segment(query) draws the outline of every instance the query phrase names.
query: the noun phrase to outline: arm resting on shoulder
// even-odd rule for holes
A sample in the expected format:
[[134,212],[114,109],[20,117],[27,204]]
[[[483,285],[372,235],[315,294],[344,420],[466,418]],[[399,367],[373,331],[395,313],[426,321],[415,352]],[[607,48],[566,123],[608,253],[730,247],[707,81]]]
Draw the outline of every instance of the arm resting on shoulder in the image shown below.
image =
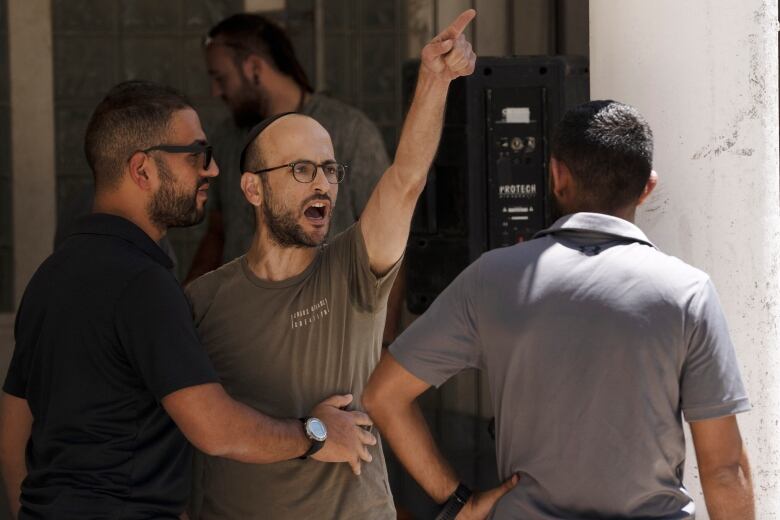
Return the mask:
[[27,474],[25,456],[26,446],[31,433],[33,418],[26,400],[3,392],[0,413],[0,467],[13,519],[17,518],[20,506],[21,485]]
[[690,426],[697,458],[699,472],[708,512],[711,520],[755,520],[754,498],[748,460],[735,415],[722,418],[690,422]]

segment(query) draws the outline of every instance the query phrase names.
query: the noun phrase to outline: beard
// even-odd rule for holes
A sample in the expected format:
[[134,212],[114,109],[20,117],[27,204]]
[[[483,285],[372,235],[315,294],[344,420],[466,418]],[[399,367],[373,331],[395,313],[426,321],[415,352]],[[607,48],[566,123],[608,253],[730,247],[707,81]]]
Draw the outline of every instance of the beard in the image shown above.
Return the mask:
[[241,128],[251,128],[270,116],[269,97],[261,85],[253,85],[241,74],[241,79],[242,85],[240,90],[241,94],[230,107],[235,124]]
[[[269,232],[270,239],[279,246],[299,248],[314,247],[320,246],[324,242],[329,230],[330,221],[327,225],[323,238],[319,239],[307,234],[298,222],[298,216],[291,208],[283,208],[279,205],[275,204],[270,186],[266,179],[261,177],[263,185],[263,204],[262,211],[264,220]],[[304,200],[304,205],[314,199],[331,200],[327,195],[316,195]],[[331,212],[335,206],[331,204]]]
[[182,193],[176,190],[176,184],[172,172],[163,161],[155,158],[160,178],[160,186],[148,205],[148,214],[151,221],[159,228],[186,227],[201,223],[205,216],[205,206],[198,209],[197,197],[198,189],[209,181],[203,177],[198,183],[193,193]]

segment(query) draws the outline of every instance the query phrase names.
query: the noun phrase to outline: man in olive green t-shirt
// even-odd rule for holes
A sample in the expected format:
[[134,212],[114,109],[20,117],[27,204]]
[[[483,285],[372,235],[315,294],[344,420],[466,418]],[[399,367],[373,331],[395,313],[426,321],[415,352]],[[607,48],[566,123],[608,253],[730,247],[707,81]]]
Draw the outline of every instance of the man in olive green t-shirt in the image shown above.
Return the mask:
[[[355,224],[326,246],[316,249],[316,256],[302,272],[285,279],[257,276],[252,251],[199,279],[188,288],[198,332],[227,392],[235,399],[274,417],[304,417],[329,389],[360,396],[374,366],[378,364],[387,295],[395,277],[398,263],[381,275],[373,274],[359,224]],[[354,476],[348,465],[296,459],[267,465],[253,465],[201,454],[196,457],[192,511],[195,518],[232,519],[255,518],[261,511],[264,518],[355,518],[392,519],[396,518],[380,444],[371,448],[372,463],[362,465],[360,476]],[[268,129],[269,134],[286,123],[308,126],[311,120],[289,116]]]
[[[329,133],[312,118],[299,114],[283,114],[254,127],[241,158],[241,190],[255,210],[258,224],[248,253],[193,282],[188,289],[198,332],[227,391],[235,398],[274,416],[303,418],[312,405],[335,392],[351,393],[357,409],[365,383],[379,359],[387,298],[407,241],[412,214],[439,141],[448,86],[453,79],[473,72],[475,55],[461,33],[476,13],[469,9],[424,49],[416,92],[404,126],[394,162],[380,179],[358,222],[324,245],[344,168],[336,162]],[[309,458],[264,465],[249,465],[200,454],[196,459],[191,514],[195,518],[213,519],[284,518],[395,519],[395,513],[381,449],[377,444],[350,465],[322,463]]]

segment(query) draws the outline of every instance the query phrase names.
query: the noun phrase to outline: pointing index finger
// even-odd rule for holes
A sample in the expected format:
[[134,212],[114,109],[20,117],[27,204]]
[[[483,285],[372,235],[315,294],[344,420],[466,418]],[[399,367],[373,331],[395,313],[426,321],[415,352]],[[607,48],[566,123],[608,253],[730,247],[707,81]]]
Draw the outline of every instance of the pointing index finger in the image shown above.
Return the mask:
[[476,11],[473,9],[468,9],[459,15],[442,34],[448,38],[455,38],[459,36],[476,16]]

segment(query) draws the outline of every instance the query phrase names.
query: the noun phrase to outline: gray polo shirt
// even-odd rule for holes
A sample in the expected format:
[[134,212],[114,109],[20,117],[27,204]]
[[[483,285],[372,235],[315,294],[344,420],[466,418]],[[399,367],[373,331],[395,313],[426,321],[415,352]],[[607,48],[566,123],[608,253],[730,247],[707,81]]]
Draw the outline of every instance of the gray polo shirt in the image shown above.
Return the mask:
[[[347,228],[358,219],[376,183],[390,164],[382,137],[376,125],[361,111],[340,101],[321,94],[312,94],[302,108],[300,112],[317,120],[329,133],[333,143],[336,160],[349,166],[345,180],[340,185],[332,220],[330,236],[334,236]],[[248,250],[255,228],[254,214],[240,187],[241,174],[239,160],[248,129],[237,127],[230,118],[224,121],[209,137],[214,147],[215,158],[220,168],[220,176],[211,179],[212,186],[209,191],[210,208],[222,212],[225,239],[222,262],[225,263],[243,254]]]
[[502,480],[519,473],[519,484],[499,501],[491,518],[512,519],[656,518],[661,519],[693,518],[694,503],[682,484],[685,453],[682,418],[692,421],[722,417],[750,409],[725,319],[713,284],[705,273],[657,250],[636,225],[604,214],[580,213],[564,217],[529,242],[488,252],[466,269],[390,348],[392,354],[408,371],[436,387],[467,366],[483,369],[487,375],[496,421],[498,469]]

